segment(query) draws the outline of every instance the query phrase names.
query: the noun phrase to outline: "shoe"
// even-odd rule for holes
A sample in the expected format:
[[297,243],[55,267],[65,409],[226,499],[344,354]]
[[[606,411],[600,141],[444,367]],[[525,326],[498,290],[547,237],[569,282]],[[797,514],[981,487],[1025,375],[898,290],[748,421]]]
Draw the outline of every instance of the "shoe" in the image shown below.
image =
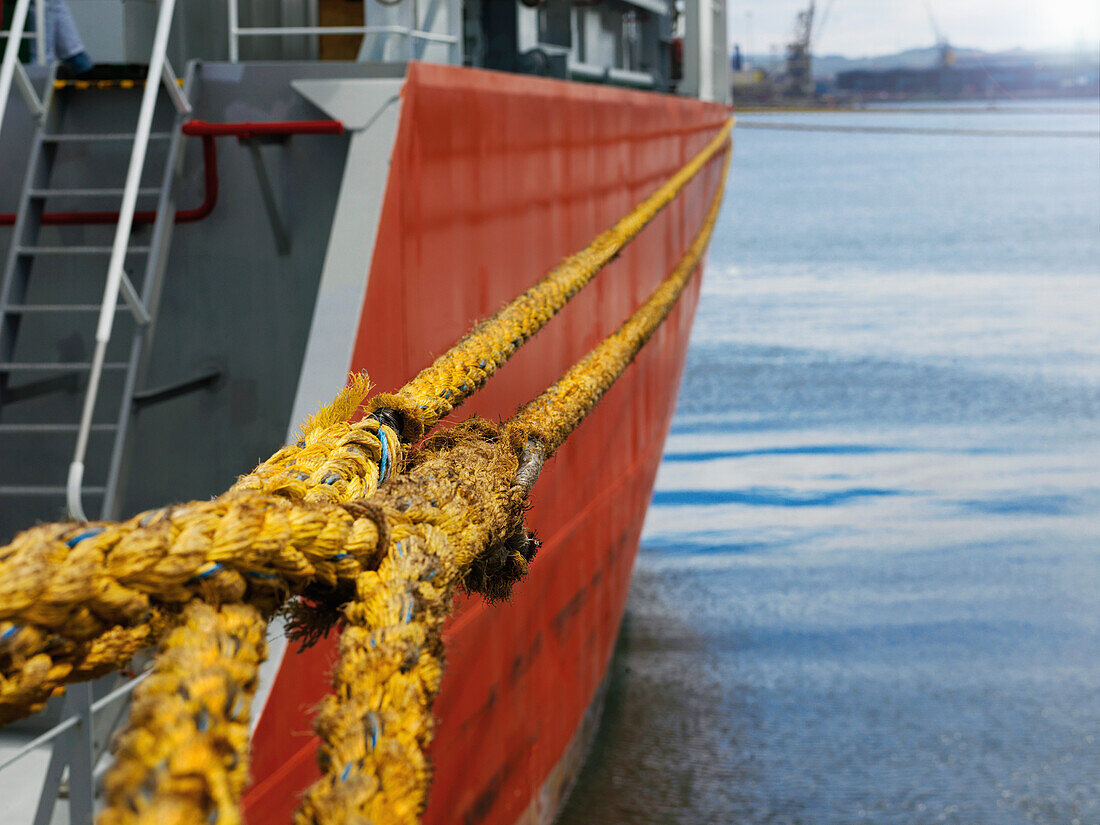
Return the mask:
[[141,81],[146,78],[149,66],[141,64],[93,64],[85,52],[80,54],[87,60],[86,64],[82,61],[74,65],[73,61],[79,56],[67,59],[58,67],[57,78],[63,80],[102,81]]

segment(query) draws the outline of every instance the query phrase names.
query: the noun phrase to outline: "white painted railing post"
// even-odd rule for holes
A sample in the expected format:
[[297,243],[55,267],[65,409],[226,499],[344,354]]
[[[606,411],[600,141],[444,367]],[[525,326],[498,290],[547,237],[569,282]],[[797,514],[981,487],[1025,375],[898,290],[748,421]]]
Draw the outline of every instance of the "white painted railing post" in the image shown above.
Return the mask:
[[6,110],[12,82],[18,60],[18,54],[23,38],[30,0],[16,0],[2,62],[0,66],[0,127]]
[[[67,483],[67,502],[70,515],[79,520],[87,520],[82,503],[84,465],[98,391],[124,273],[123,269],[156,105],[163,74],[175,0],[161,0],[157,23],[119,215],[108,267],[107,280],[95,335],[95,347],[73,461],[70,465]],[[135,311],[139,324],[145,320]]]
[[239,17],[238,0],[227,0],[228,26],[228,41],[229,61],[235,63],[239,61]]
[[39,65],[46,65],[45,4],[45,0],[38,0],[35,4],[35,21],[36,63]]

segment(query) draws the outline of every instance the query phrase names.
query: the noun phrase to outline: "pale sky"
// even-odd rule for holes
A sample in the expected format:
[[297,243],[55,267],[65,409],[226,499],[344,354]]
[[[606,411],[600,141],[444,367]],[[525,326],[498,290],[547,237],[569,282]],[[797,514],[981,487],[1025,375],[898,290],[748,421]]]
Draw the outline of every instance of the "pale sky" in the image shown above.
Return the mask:
[[[1100,42],[1100,0],[928,0],[939,26],[952,45],[996,51],[1019,46],[1029,48],[1089,46],[1095,49]],[[829,9],[820,38],[814,37],[813,51],[818,54],[841,54],[852,57],[890,53],[909,48],[934,45],[935,39],[924,0],[817,0],[817,21]],[[809,0],[727,0],[730,46],[739,42],[744,52],[767,53],[774,44],[782,48],[792,38],[796,13],[809,5]]]

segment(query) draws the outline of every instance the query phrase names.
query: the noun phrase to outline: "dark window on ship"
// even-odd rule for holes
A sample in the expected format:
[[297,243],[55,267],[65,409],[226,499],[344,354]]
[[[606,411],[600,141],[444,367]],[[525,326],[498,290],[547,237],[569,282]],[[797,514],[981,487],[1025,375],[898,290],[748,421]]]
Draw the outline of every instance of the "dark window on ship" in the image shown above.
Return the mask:
[[572,33],[571,13],[572,7],[571,0],[548,0],[538,8],[539,43],[567,48],[571,47]]
[[619,66],[624,69],[631,70],[638,70],[640,62],[640,24],[636,10],[629,10],[622,15],[621,42]]
[[587,62],[587,44],[586,29],[587,9],[584,7],[575,7],[574,10],[576,48],[576,56],[578,61],[583,62]]

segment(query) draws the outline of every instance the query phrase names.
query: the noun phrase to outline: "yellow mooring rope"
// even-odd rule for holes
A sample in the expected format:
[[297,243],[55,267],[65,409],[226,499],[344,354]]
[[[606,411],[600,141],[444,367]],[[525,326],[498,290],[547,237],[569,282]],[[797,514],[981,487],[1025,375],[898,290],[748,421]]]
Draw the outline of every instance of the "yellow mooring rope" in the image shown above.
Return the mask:
[[358,576],[356,599],[347,606],[333,693],[323,701],[315,724],[322,741],[320,756],[324,776],[307,791],[295,818],[296,825],[330,825],[366,821],[379,825],[413,825],[426,803],[429,775],[424,752],[432,733],[431,707],[442,676],[442,628],[458,585],[493,599],[507,597],[514,583],[524,577],[538,545],[522,523],[528,494],[543,463],[587,415],[664,320],[697,267],[708,242],[720,206],[725,176],[725,168],[705,221],[680,263],[644,304],[618,331],[599,344],[561,379],[502,426],[474,418],[429,439],[412,459],[409,474],[394,480],[369,501],[388,521],[389,546],[381,566]]
[[217,822],[221,825],[241,823],[240,798],[247,785],[251,703],[257,686],[259,665],[266,655],[266,622],[256,607],[232,603],[218,609],[195,599],[182,612],[181,623],[164,638],[151,676],[135,689],[127,725],[113,744],[115,760],[104,781],[107,805],[99,820],[100,825],[141,821],[153,824]]
[[683,188],[728,142],[733,123],[728,120],[711,141],[677,173],[612,227],[595,238],[586,248],[563,261],[543,279],[519,296],[493,316],[479,324],[396,394],[376,396],[368,406],[371,411],[387,406],[401,414],[404,442],[413,443],[476,390],[532,336],[540,329],[678,195]]
[[307,596],[316,608],[293,604],[292,631],[308,641],[341,617],[345,620],[333,694],[323,702],[317,720],[324,776],[306,793],[296,818],[298,823],[416,823],[426,800],[429,770],[423,753],[432,733],[431,707],[442,673],[441,629],[457,587],[503,599],[526,571],[537,545],[522,524],[527,495],[543,463],[593,407],[673,307],[706,248],[722,198],[725,169],[700,232],[677,267],[633,316],[550,388],[502,426],[474,419],[432,437],[407,457],[401,441],[417,438],[469,394],[653,217],[728,141],[729,123],[711,143],[658,192],[596,241],[473,332],[396,395],[376,397],[368,407],[374,414],[355,424],[347,423],[367,392],[366,378],[356,376],[336,401],[304,426],[302,436],[217,499],[150,511],[125,522],[45,525],[24,532],[0,552],[0,722],[32,711],[65,683],[124,666],[141,647],[160,641],[153,673],[135,692],[133,713],[116,746],[116,761],[107,778],[108,804],[100,823],[236,823],[247,772],[248,711],[268,618],[293,595]]
[[[35,711],[66,683],[92,678],[125,666],[136,652],[155,643],[186,601],[195,597],[221,602],[267,593],[270,606],[315,587],[350,586],[357,572],[372,559],[359,557],[363,536],[351,536],[352,522],[343,511],[291,513],[290,502],[346,502],[371,494],[389,474],[402,470],[403,442],[411,443],[463,400],[549,319],[647,224],[727,142],[732,123],[727,123],[702,151],[644,202],[491,318],[481,324],[397,394],[376,396],[367,409],[373,414],[356,423],[347,422],[367,392],[365,379],[357,379],[335,402],[303,426],[302,439],[283,448],[215,501],[180,505],[137,515],[124,523],[55,524],[31,528],[0,549],[0,725]],[[279,501],[261,502],[259,494],[275,497]]]

